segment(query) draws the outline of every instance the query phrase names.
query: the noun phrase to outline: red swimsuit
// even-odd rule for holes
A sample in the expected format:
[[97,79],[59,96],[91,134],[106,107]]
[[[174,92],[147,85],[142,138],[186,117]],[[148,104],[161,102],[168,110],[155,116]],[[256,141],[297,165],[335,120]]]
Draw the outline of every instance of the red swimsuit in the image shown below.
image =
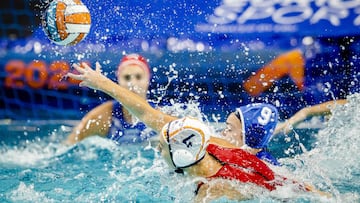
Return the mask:
[[215,178],[219,177],[232,180],[234,179],[238,180],[242,182],[247,182],[254,183],[258,185],[266,188],[269,190],[274,190],[279,183],[275,183],[275,174],[267,165],[254,155],[251,154],[241,149],[224,148],[213,144],[209,144],[207,148],[207,152],[220,162],[223,166],[216,174],[207,178]]

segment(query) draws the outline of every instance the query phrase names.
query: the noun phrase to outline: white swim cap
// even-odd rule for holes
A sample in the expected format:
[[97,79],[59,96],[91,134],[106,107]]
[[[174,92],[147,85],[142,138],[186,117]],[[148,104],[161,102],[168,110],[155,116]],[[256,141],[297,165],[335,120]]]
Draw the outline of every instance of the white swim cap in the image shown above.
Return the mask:
[[169,146],[171,160],[176,168],[185,168],[195,164],[202,159],[205,155],[206,149],[210,135],[210,131],[208,127],[204,124],[198,120],[193,118],[186,117],[171,122],[165,125],[162,130],[162,136]]

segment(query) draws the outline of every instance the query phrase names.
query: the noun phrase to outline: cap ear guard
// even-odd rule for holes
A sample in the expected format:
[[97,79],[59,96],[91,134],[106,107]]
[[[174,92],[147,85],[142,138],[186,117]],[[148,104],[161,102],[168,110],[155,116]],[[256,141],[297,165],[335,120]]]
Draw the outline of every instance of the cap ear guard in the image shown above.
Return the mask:
[[249,126],[247,127],[247,131],[249,134],[249,136],[246,136],[246,145],[247,145],[254,148],[261,148],[267,145],[270,138],[269,136],[266,136],[271,133],[267,133],[263,125],[253,123]]
[[172,139],[170,141],[171,152],[173,164],[178,168],[185,168],[195,164],[203,158],[205,154],[204,145],[204,137],[202,133],[196,130],[192,129],[187,126],[185,126],[182,130],[172,135]]
[[184,167],[190,165],[195,162],[196,162],[195,158],[191,152],[187,150],[183,149],[179,149],[173,152],[173,157],[172,157],[174,165],[179,168]]
[[209,132],[206,126],[197,120],[188,118],[184,118],[172,122],[165,126],[164,127],[163,135],[166,136],[165,139],[168,143],[170,152],[170,156],[173,164],[176,168],[185,168],[193,165],[197,163],[202,160],[205,155],[207,142],[209,138]]

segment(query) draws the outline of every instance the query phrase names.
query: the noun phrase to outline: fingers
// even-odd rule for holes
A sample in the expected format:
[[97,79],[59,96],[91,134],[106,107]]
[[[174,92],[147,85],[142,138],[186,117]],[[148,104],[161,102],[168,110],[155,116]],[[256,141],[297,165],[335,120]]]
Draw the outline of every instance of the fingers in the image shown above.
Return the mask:
[[80,73],[81,74],[75,74],[70,72],[66,74],[66,77],[68,77],[78,80],[84,80],[84,74],[90,70],[91,70],[91,67],[89,66],[85,63],[81,63],[81,67],[80,65],[75,63],[75,64],[71,65],[74,67],[76,71]]
[[73,79],[79,80],[83,80],[84,79],[83,75],[79,75],[71,73],[67,73],[66,76],[67,77],[69,77]]
[[82,74],[85,73],[85,69],[81,67],[81,66],[77,64],[73,64],[73,66],[78,72]]
[[83,81],[79,83],[79,87],[87,87],[87,84]]
[[90,68],[91,69],[87,64],[83,63],[81,65],[86,68],[83,68],[78,64],[74,64],[72,65],[75,69],[76,71],[80,73],[81,74],[76,74],[69,72],[64,76],[69,77],[73,79],[80,80],[84,80],[84,74],[88,71],[84,69],[87,68],[86,69]]
[[[91,76],[91,73],[94,72],[90,66],[84,62],[82,62],[81,65],[77,64],[76,63],[72,65],[74,68],[79,74],[75,74],[70,72],[66,74],[66,77],[69,77],[74,79],[83,81],[83,82],[79,84],[80,86],[84,86],[84,84],[83,83],[85,79],[85,78],[89,77],[89,72]],[[100,63],[96,62],[96,72],[102,73],[101,72],[101,67]]]
[[81,64],[84,68],[82,69],[87,70],[89,70],[90,69],[91,71],[91,68],[87,63],[83,62]]
[[99,62],[96,62],[96,72],[102,73],[101,72],[101,66]]

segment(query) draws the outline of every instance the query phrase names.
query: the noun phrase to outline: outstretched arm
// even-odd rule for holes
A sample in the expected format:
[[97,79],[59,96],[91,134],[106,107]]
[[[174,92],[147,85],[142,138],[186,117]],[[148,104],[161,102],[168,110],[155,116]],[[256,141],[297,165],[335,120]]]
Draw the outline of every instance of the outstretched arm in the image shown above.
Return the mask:
[[93,89],[102,91],[117,100],[122,103],[125,108],[148,126],[158,132],[160,132],[163,126],[167,123],[178,118],[171,116],[153,108],[146,100],[142,98],[138,95],[120,86],[102,74],[101,73],[101,68],[99,63],[96,63],[96,70],[91,69],[86,63],[82,63],[83,68],[76,64],[73,65],[75,69],[79,72],[79,74],[69,73],[66,75],[69,77],[81,81],[79,85],[82,86],[86,86]]
[[306,119],[307,118],[311,116],[322,115],[326,115],[331,113],[331,109],[332,109],[337,105],[343,105],[347,102],[346,99],[340,99],[342,100],[330,101],[319,104],[303,108],[296,113],[289,119],[283,123],[279,123],[276,128],[274,134],[277,134],[281,132],[284,132],[285,134],[289,132],[292,126],[295,126]]

